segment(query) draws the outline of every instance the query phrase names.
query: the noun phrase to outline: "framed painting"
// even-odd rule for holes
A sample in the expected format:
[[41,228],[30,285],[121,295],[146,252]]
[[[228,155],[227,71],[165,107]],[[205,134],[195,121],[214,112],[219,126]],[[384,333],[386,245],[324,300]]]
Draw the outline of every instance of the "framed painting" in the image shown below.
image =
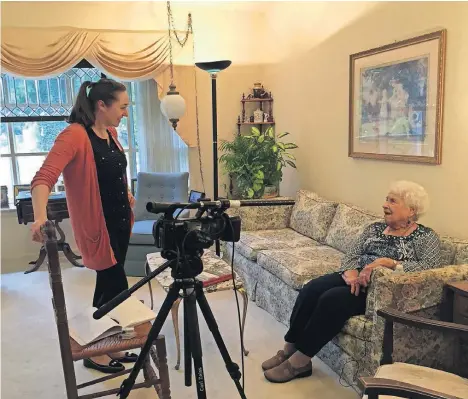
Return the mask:
[[350,55],[349,143],[349,157],[365,158],[434,164],[441,164],[444,90],[445,53],[446,45],[446,30],[442,30]]

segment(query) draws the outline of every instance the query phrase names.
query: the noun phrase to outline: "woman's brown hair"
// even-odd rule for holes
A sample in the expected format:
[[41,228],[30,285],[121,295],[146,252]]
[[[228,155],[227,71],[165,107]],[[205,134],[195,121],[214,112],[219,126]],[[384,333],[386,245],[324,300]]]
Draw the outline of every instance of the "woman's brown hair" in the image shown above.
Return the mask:
[[68,119],[68,123],[78,123],[86,127],[92,126],[95,121],[95,115],[96,105],[98,101],[103,101],[109,107],[116,99],[116,92],[126,92],[126,85],[111,79],[105,79],[103,78],[96,82],[87,81],[83,82],[80,88],[69,118]]

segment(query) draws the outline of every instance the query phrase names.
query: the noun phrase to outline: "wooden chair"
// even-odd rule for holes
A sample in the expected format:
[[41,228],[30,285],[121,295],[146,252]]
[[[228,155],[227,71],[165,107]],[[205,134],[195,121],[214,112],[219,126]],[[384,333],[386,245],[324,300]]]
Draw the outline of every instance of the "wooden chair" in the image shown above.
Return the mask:
[[[359,379],[361,387],[369,399],[376,399],[384,395],[388,399],[392,397],[418,399],[468,399],[468,380],[457,374],[406,363],[393,363],[392,357],[393,351],[393,322],[401,323],[408,326],[448,333],[447,336],[468,338],[468,325],[433,320],[408,314],[389,308],[384,310],[378,310],[377,314],[385,319],[385,325],[381,366],[377,371],[374,377],[363,377]],[[462,376],[468,374],[466,369]]]
[[[56,321],[67,395],[67,399],[91,399],[119,393],[119,387],[112,389],[84,395],[79,395],[78,391],[83,388],[112,379],[130,373],[131,369],[93,380],[77,385],[74,362],[86,358],[139,348],[142,348],[146,341],[152,323],[143,324],[135,328],[137,335],[132,339],[123,340],[115,336],[109,337],[87,346],[81,346],[69,336],[66,308],[55,230],[51,222],[46,222],[42,230],[47,238],[45,244],[48,260],[48,267],[53,298],[52,300]],[[154,388],[161,399],[170,399],[170,392],[169,375],[167,362],[165,340],[164,336],[159,336],[145,362],[143,369],[144,382],[134,384],[133,389],[146,388]],[[156,373],[155,367],[159,373],[159,377]],[[151,362],[152,358],[155,368]]]

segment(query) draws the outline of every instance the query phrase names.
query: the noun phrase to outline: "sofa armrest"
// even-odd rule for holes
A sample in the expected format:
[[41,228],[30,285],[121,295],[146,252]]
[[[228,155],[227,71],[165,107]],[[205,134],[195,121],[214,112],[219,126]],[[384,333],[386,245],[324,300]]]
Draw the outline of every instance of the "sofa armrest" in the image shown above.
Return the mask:
[[375,315],[376,311],[383,308],[390,307],[403,312],[411,312],[432,307],[441,304],[444,286],[447,282],[468,279],[468,264],[464,265],[457,265],[447,266],[440,268],[411,273],[397,273],[393,272],[380,274],[376,273],[378,269],[373,272],[377,274],[372,280],[370,290],[373,299],[366,310],[366,315],[371,316]]
[[[289,227],[289,224],[293,206],[291,205],[283,206],[285,205],[277,206],[270,206],[254,207],[250,206],[238,208],[231,208],[226,212],[231,216],[240,216],[242,221],[241,226],[243,231],[270,230],[283,229]],[[293,198],[280,197],[274,199],[289,200],[293,200]]]

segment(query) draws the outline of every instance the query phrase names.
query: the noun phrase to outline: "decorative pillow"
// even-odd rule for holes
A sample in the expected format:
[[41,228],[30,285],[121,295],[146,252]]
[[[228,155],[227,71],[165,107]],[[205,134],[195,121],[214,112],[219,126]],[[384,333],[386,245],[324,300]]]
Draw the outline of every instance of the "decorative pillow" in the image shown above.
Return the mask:
[[346,204],[339,204],[325,240],[326,244],[342,252],[347,253],[351,248],[355,241],[362,233],[367,226],[375,222],[381,221],[384,219],[361,208]]
[[325,200],[314,193],[304,190],[299,190],[297,196],[295,204],[292,211],[290,222],[290,227],[299,233],[311,238],[319,242],[323,243],[330,225],[335,214],[337,203]]
[[468,264],[468,240],[464,240],[456,239],[455,238],[454,243],[456,247],[456,251],[455,255],[454,264],[458,265],[461,264]]
[[454,263],[455,255],[457,249],[455,243],[454,244],[455,239],[446,236],[442,236],[440,237],[441,245],[441,250],[442,266],[451,265],[455,264]]

